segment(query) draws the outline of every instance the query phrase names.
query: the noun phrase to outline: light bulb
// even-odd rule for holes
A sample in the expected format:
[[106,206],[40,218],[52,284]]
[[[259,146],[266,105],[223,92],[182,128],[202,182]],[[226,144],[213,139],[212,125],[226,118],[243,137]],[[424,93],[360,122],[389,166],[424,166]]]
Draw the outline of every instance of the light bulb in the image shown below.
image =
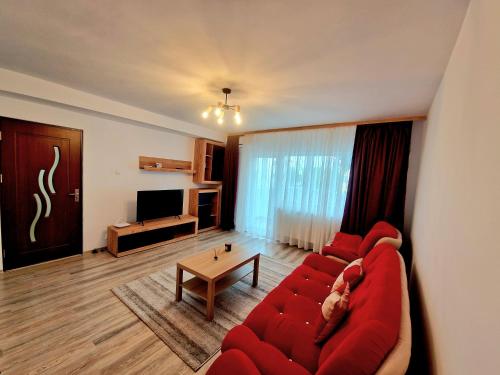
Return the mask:
[[224,123],[224,111],[221,111],[221,113],[218,119],[217,118],[217,122],[220,126],[221,125]]
[[222,104],[220,101],[217,105],[217,106],[214,111],[214,115],[217,117],[219,117],[221,115],[222,111],[221,106],[222,108]]
[[234,119],[237,125],[240,125],[242,122],[241,116],[239,112],[236,112],[234,116]]
[[209,106],[202,114],[202,116],[204,119],[208,118],[209,115],[213,108],[213,106]]

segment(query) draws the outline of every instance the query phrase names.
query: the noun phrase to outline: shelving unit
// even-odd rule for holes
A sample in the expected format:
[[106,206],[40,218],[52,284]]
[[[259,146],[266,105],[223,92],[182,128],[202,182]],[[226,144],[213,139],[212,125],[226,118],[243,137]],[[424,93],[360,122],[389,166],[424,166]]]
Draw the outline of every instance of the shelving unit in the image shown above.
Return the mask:
[[[139,156],[139,168],[145,170],[149,171],[162,172],[177,172],[189,174],[194,174],[195,172],[192,167],[192,161],[185,161],[169,159],[154,157],[143,156]],[[163,166],[160,168],[156,168],[156,163],[159,163]]]
[[190,189],[189,196],[189,214],[198,218],[198,231],[201,232],[217,228],[220,224],[220,194],[221,192],[220,188],[210,188],[204,189],[197,188],[193,189]]
[[198,218],[190,215],[182,215],[178,217],[170,217],[146,221],[143,224],[135,223],[123,228],[117,228],[113,226],[108,226],[108,231],[107,248],[110,253],[117,257],[123,256],[142,251],[163,245],[179,241],[196,236],[198,232]]
[[195,172],[193,176],[193,181],[202,184],[222,184],[225,147],[224,143],[203,139],[196,139],[195,142],[194,168]]

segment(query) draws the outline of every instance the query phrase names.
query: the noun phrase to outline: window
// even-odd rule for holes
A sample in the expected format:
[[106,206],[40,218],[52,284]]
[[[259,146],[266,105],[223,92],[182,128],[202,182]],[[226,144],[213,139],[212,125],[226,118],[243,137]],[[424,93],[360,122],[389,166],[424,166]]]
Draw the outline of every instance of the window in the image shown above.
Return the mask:
[[346,197],[354,139],[355,127],[344,128],[244,136],[239,173],[236,222],[236,229],[255,236],[273,239],[307,248],[319,249],[340,226]]

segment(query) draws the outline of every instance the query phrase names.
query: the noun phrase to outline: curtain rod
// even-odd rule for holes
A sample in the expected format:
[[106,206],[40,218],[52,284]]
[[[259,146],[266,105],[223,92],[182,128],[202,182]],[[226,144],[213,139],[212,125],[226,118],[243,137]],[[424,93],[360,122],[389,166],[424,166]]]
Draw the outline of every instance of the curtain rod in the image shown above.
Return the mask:
[[312,125],[301,126],[271,129],[267,129],[243,132],[233,133],[228,134],[232,136],[238,135],[241,136],[253,134],[271,133],[275,132],[296,131],[318,129],[322,129],[339,127],[346,126],[360,126],[377,124],[382,123],[402,122],[407,121],[423,121],[427,119],[427,115],[416,115],[412,116],[407,116],[388,118],[360,121],[343,122],[326,124]]

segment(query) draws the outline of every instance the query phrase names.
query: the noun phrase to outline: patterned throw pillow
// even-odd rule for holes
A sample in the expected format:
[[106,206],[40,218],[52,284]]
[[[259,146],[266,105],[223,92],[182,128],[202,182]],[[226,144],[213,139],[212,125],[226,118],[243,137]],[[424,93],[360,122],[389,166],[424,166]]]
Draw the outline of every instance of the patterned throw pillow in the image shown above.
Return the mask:
[[350,295],[349,283],[346,284],[342,295],[337,291],[331,293],[325,300],[322,306],[321,311],[316,322],[316,330],[315,343],[319,344],[328,339],[339,325],[348,311],[348,307]]
[[363,259],[360,258],[355,260],[345,267],[344,271],[338,276],[332,287],[331,292],[336,292],[343,293],[344,289],[345,289],[346,283],[349,283],[351,289],[355,288],[357,284],[362,280],[363,274],[362,263]]

